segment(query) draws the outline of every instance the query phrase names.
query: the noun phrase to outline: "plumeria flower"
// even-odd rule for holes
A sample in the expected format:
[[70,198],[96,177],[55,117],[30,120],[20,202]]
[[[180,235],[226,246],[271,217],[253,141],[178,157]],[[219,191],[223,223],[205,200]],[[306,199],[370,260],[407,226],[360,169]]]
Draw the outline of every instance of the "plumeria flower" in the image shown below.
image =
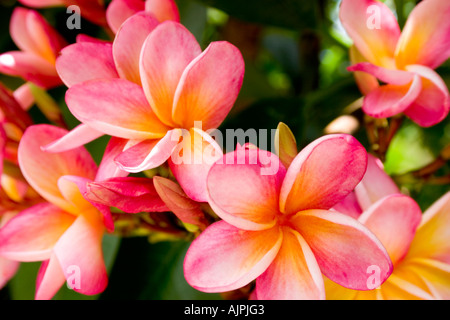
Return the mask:
[[442,79],[434,70],[447,60],[450,54],[450,21],[448,17],[450,13],[450,5],[449,1],[433,0],[424,0],[417,4],[410,14],[402,31],[394,15],[384,3],[371,0],[343,0],[340,9],[340,19],[345,29],[354,42],[351,52],[351,59],[354,64],[347,69],[357,74],[357,81],[361,90],[365,96],[363,102],[363,111],[370,116],[377,118],[386,118],[402,113],[421,126],[426,127],[437,124],[445,118],[449,111],[449,93],[446,85]]
[[106,155],[98,168],[88,151],[82,147],[62,153],[54,154],[42,151],[40,147],[66,134],[67,130],[48,125],[36,125],[28,128],[21,139],[18,157],[21,170],[27,181],[47,202],[40,203],[22,211],[6,223],[0,230],[0,256],[6,259],[25,262],[32,261],[43,261],[37,278],[36,299],[51,299],[65,281],[70,279],[75,269],[79,271],[79,281],[72,289],[86,295],[98,294],[103,291],[107,284],[107,275],[102,253],[102,238],[107,229],[111,229],[111,214],[108,207],[90,203],[83,196],[86,192],[87,182],[100,181],[115,174],[119,176],[127,173],[116,172],[117,168],[107,160],[114,156]]
[[[124,23],[117,34],[111,49],[106,42],[102,51],[90,51],[99,48],[101,44],[81,43],[74,50],[67,48],[57,62],[58,71],[69,88],[66,94],[66,102],[73,115],[82,123],[65,137],[44,148],[48,151],[59,152],[89,142],[104,134],[125,139],[129,142],[122,153],[115,159],[120,168],[129,172],[139,172],[160,166],[174,154],[180,153],[179,146],[186,145],[185,152],[191,149],[191,141],[200,141],[193,149],[199,146],[203,149],[196,157],[212,160],[201,162],[198,166],[171,162],[171,168],[186,193],[196,201],[206,201],[204,177],[214,161],[222,155],[222,150],[206,132],[218,127],[231,109],[238,95],[243,81],[244,65],[242,55],[236,47],[225,41],[212,42],[203,52],[195,38],[186,28],[177,22],[167,21],[160,23],[145,13],[137,13]],[[109,63],[98,63],[100,58],[89,59],[90,55],[107,57]],[[78,57],[79,65],[71,59],[84,50]],[[214,146],[208,149],[201,147],[205,144]],[[74,71],[73,64],[81,66]],[[190,188],[186,185],[199,186]]]
[[61,80],[56,72],[55,65],[56,58],[61,50],[67,43],[61,35],[36,11],[19,7],[14,9],[10,23],[10,33],[13,40],[20,50],[7,52],[0,55],[0,72],[6,74],[13,76],[17,76],[22,78],[44,88],[51,88],[62,84]]
[[430,299],[450,299],[450,240],[448,231],[450,226],[450,192],[444,195],[422,214],[420,208],[412,198],[402,194],[390,177],[384,172],[381,161],[373,156],[369,156],[367,173],[361,182],[345,200],[334,208],[356,218],[373,232],[382,243],[388,252],[394,267],[391,276],[379,287],[370,291],[356,291],[345,288],[326,279],[326,291],[328,299],[384,299],[395,300]]
[[116,33],[125,20],[137,13],[142,12],[146,12],[152,15],[160,22],[168,20],[179,22],[180,18],[178,8],[174,0],[113,0],[108,6],[106,13],[106,18],[109,26],[114,33]]
[[[260,299],[325,299],[325,292],[322,274],[349,288],[367,290],[368,267],[379,266],[381,283],[391,274],[392,265],[386,251],[379,241],[367,228],[349,216],[329,210],[351,192],[360,181],[366,169],[367,153],[356,139],[348,135],[329,135],[312,142],[295,157],[287,170],[275,154],[252,147],[243,148],[224,155],[223,159],[212,166],[207,177],[208,202],[216,214],[224,220],[213,223],[194,240],[187,252],[184,263],[184,271],[187,282],[196,289],[207,292],[224,292],[243,287],[256,279],[256,287],[253,297]],[[272,174],[261,174],[270,166],[279,168]]]
[[19,0],[19,2],[26,6],[34,8],[58,7],[63,6],[68,7],[74,5],[78,6],[80,10],[80,14],[89,21],[101,26],[107,26],[105,11],[104,0]]

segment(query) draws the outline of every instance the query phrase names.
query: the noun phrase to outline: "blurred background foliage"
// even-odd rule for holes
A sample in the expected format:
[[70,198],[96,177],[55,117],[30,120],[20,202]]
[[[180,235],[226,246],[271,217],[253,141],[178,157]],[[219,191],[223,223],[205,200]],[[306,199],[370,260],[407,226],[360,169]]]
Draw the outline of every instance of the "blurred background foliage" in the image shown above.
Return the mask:
[[[243,86],[234,108],[220,129],[275,129],[280,121],[286,123],[294,133],[300,150],[308,143],[326,133],[330,123],[342,115],[350,116],[353,121],[341,123],[340,130],[350,130],[370,152],[377,151],[370,137],[372,130],[359,107],[361,95],[352,76],[346,69],[349,64],[348,48],[351,42],[340,24],[338,17],[339,0],[177,0],[182,23],[193,33],[204,48],[212,41],[226,40],[237,46],[245,57],[246,69]],[[110,273],[110,284],[102,295],[91,297],[83,296],[63,287],[54,299],[221,299],[225,297],[239,298],[239,291],[223,295],[201,293],[190,287],[183,278],[182,263],[190,241],[169,239],[163,235],[153,235],[149,237],[118,237],[112,234],[104,238],[105,256]],[[383,154],[386,170],[406,193],[410,194],[424,210],[449,189],[450,168],[448,163],[450,138],[450,120],[448,116],[442,123],[430,128],[422,128],[407,119],[399,122],[398,130]],[[33,299],[35,279],[39,263],[23,263],[17,275],[0,294],[5,299]],[[106,35],[101,29],[83,19],[81,30],[69,30],[66,26],[67,13],[63,7],[39,10],[61,33],[72,44],[77,34],[82,33],[106,39]],[[0,0],[0,52],[16,49],[9,35],[9,20],[14,7],[20,5],[14,0]],[[387,0],[386,4],[395,12],[401,28],[415,4],[413,0]],[[64,96],[66,88],[62,86],[47,92],[62,108],[65,121],[70,129],[78,123],[65,107]],[[101,158],[107,138],[102,138],[86,146],[98,162]],[[436,70],[450,86],[450,62],[448,61]],[[1,75],[0,80],[13,90],[23,82],[18,79]],[[47,122],[35,105],[30,111],[36,122]]]

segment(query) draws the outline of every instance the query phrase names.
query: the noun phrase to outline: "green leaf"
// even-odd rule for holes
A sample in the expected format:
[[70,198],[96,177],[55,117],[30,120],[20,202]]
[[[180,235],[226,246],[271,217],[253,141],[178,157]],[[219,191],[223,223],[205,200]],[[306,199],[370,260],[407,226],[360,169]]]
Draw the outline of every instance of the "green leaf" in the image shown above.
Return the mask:
[[424,129],[420,127],[411,121],[407,120],[393,138],[386,154],[386,160],[384,164],[386,172],[391,175],[400,175],[420,168],[428,164],[433,161],[435,157],[429,146],[425,142],[425,134]]

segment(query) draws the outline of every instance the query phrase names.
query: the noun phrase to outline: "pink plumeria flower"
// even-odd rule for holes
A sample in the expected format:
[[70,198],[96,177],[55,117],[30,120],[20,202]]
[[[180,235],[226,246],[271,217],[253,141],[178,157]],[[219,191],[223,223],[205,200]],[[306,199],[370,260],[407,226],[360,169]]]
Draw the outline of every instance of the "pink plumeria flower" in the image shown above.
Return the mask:
[[[179,140],[183,137],[181,145],[186,145],[185,150],[191,149],[188,142],[200,139],[200,145],[206,144],[213,145],[214,152],[206,153],[202,151],[196,157],[210,158],[212,161],[204,161],[198,165],[188,165],[170,162],[173,172],[187,194],[197,201],[206,201],[205,179],[207,171],[214,161],[221,156],[222,150],[206,132],[219,126],[225,118],[235,102],[243,82],[244,66],[242,55],[236,47],[225,41],[212,42],[203,52],[195,38],[186,28],[177,22],[167,21],[160,23],[144,12],[135,14],[124,23],[117,34],[111,49],[107,43],[80,43],[75,47],[64,49],[57,63],[58,71],[69,88],[66,94],[66,101],[71,113],[83,123],[66,136],[46,147],[46,151],[59,152],[89,142],[104,134],[128,140],[128,144],[116,160],[121,169],[130,172],[138,172],[157,167],[179,152]],[[99,58],[88,59],[104,52],[110,63],[99,63]],[[78,64],[68,57],[75,57],[78,52]],[[195,127],[196,122],[200,123],[202,128]],[[81,67],[74,71],[73,64]],[[91,51],[103,47],[102,51]]]
[[180,18],[178,8],[174,0],[113,0],[108,6],[106,13],[106,18],[109,26],[114,33],[116,33],[125,20],[137,13],[141,12],[145,12],[152,15],[160,22],[168,20],[179,22]]
[[0,55],[0,72],[13,76],[18,76],[39,86],[46,88],[51,88],[62,84],[55,68],[55,61],[60,51],[67,43],[59,33],[36,11],[19,7],[13,10],[10,23],[10,33],[13,40],[20,50],[7,52]]
[[378,299],[395,300],[428,299],[450,299],[450,240],[448,230],[450,226],[450,192],[444,195],[423,214],[415,201],[411,198],[402,194],[392,179],[384,172],[381,161],[373,156],[369,156],[367,173],[359,185],[355,188],[355,192],[351,194],[341,203],[335,209],[356,218],[373,232],[385,247],[393,263],[394,268],[390,277],[376,289],[362,292],[348,289],[326,280],[326,291],[328,299]]
[[[80,147],[67,152],[55,154],[42,151],[39,145],[48,143],[66,134],[66,130],[48,125],[36,125],[28,128],[22,137],[19,148],[19,163],[23,174],[28,182],[47,202],[41,203],[22,211],[6,223],[0,230],[0,256],[9,260],[22,261],[43,261],[37,280],[36,299],[50,299],[59,289],[66,279],[69,280],[74,271],[79,271],[79,281],[72,289],[86,295],[98,294],[103,291],[107,284],[107,275],[102,253],[102,238],[111,222],[109,208],[88,202],[83,196],[86,191],[87,182],[103,180],[111,175],[111,169],[116,170],[110,163],[102,161],[99,169],[86,149]],[[105,159],[111,158],[108,154]]]
[[[213,223],[193,241],[185,257],[184,270],[186,281],[196,289],[207,292],[221,292],[230,291],[244,286],[256,279],[256,288],[253,297],[260,299],[325,299],[325,293],[322,274],[347,287],[367,291],[368,267],[375,265],[380,268],[380,282],[384,281],[392,272],[392,265],[387,253],[379,241],[367,228],[349,216],[328,210],[351,192],[362,178],[366,169],[367,153],[360,143],[350,135],[329,135],[312,142],[295,157],[287,171],[276,155],[251,147],[245,148],[245,158],[242,154],[242,149],[226,154],[223,159],[212,166],[207,177],[208,201],[215,213],[224,220]],[[278,170],[273,174],[261,174],[262,170],[275,163]]]
[[72,5],[78,6],[80,10],[80,14],[89,21],[101,26],[107,26],[105,11],[104,0],[19,0],[19,2],[26,6],[34,8],[58,7],[63,6],[68,7]]
[[[2,289],[16,273],[20,265],[20,262],[7,259],[0,256],[0,289]],[[4,224],[5,225],[7,221],[8,221],[16,214],[12,213],[6,214],[2,212],[0,215],[0,231]]]
[[[386,118],[402,113],[421,126],[426,127],[437,124],[445,118],[449,111],[449,93],[446,85],[442,79],[434,70],[447,60],[450,55],[450,5],[449,1],[433,0],[426,0],[419,3],[411,12],[402,31],[394,15],[384,3],[371,0],[343,0],[340,9],[340,19],[344,27],[354,42],[354,46],[351,51],[351,58],[355,64],[347,69],[356,72],[358,85],[365,96],[363,102],[363,111],[370,116],[377,118]],[[376,79],[386,84],[380,85]]]

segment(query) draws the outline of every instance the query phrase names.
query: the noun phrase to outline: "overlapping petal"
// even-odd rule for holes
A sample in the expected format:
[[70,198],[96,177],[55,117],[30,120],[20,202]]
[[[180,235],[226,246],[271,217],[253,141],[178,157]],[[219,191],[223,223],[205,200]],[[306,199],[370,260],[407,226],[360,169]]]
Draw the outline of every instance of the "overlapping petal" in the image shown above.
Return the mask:
[[49,63],[54,64],[57,55],[62,48],[67,44],[59,33],[49,25],[47,21],[36,11],[20,7],[17,7],[13,12],[10,23],[10,34],[15,43],[22,51],[32,53],[48,61]]
[[276,227],[261,231],[247,231],[239,229],[223,221],[219,221],[207,228],[199,237],[195,239],[187,251],[184,263],[184,272],[186,280],[192,287],[205,292],[219,292],[228,291],[239,288],[247,284],[263,273],[274,259],[278,252],[282,241],[282,232]]
[[276,257],[264,273],[259,276],[256,281],[256,294],[258,299],[265,300],[313,300],[324,299],[325,295],[322,274],[313,254],[308,245],[299,233],[291,229],[284,228],[283,233],[283,241],[279,251]]
[[88,295],[98,294],[106,288],[108,282],[108,278],[103,258],[102,245],[102,238],[104,233],[104,229],[100,214],[96,212],[91,215],[80,215],[60,238],[54,247],[53,251],[61,265],[62,270],[68,280],[72,277],[79,276],[79,283],[72,288],[77,292]]
[[152,111],[144,95],[141,87],[134,83],[123,79],[103,79],[101,80],[93,80],[81,83],[70,87],[66,93],[66,102],[72,114],[84,123],[98,131],[117,137],[129,139],[152,139],[164,137],[168,129],[164,124],[162,124]]
[[[331,280],[347,288],[359,290],[368,290],[373,289],[371,280],[375,280],[378,287],[391,275],[393,267],[392,263],[386,250],[378,239],[365,227],[354,219],[336,212],[321,210],[307,210],[298,213],[290,219],[290,224],[300,233],[312,250],[323,274]],[[377,278],[371,278],[374,272]]]
[[348,0],[342,0],[340,8],[340,19],[345,29],[353,40],[355,45],[361,54],[370,62],[379,66],[388,67],[394,64],[393,58],[397,43],[400,36],[400,28],[395,16],[389,8],[382,2],[371,0],[362,0],[358,1]]
[[399,194],[400,190],[396,184],[384,170],[382,161],[370,154],[368,154],[368,160],[367,169],[363,178],[359,184],[355,187],[355,194],[357,202],[363,211],[368,209],[374,203],[386,196],[394,194]]
[[425,66],[415,65],[410,65],[406,68],[410,71],[420,75],[422,84],[422,89],[420,93],[413,103],[404,111],[404,114],[422,127],[429,127],[440,122],[448,115],[450,107],[449,92],[445,83],[439,75],[433,70]]
[[362,214],[358,220],[371,230],[383,244],[387,251],[394,265],[406,255],[408,251],[422,217],[422,213],[419,206],[413,199],[407,196],[399,194],[394,194],[385,197],[376,202],[366,211]]
[[206,183],[208,173],[213,164],[223,156],[222,150],[216,141],[204,131],[198,128],[192,128],[189,132],[184,135],[182,140],[172,154],[168,162],[171,170],[179,184],[190,198],[196,201],[203,202],[207,202],[207,187]]
[[450,14],[450,5],[447,1],[433,0],[428,0],[417,4],[409,15],[396,48],[396,61],[398,68],[403,68],[412,64],[419,64],[434,69],[441,65],[450,55],[450,22],[448,18]]
[[169,21],[162,23],[152,31],[144,43],[141,54],[140,67],[140,74],[143,88],[146,96],[154,112],[163,123],[174,127],[176,125],[172,119],[172,112],[174,101],[175,92],[181,77],[186,68],[192,60],[201,54],[201,48],[194,36],[181,24]]
[[60,237],[70,226],[75,218],[72,214],[67,213],[55,206],[47,203],[43,203],[34,206],[21,212],[0,229],[0,255],[8,259],[20,261],[37,261],[49,259],[53,248]]
[[29,81],[39,86],[46,88],[50,88],[61,84],[61,81],[56,72],[54,65],[53,65],[45,59],[31,53],[18,51],[10,51],[0,55],[0,72],[13,76],[22,77],[24,80]]
[[48,260],[43,261],[39,270],[36,281],[35,300],[48,300],[52,298],[58,291],[65,282],[66,280],[60,264],[54,253]]
[[112,44],[105,42],[77,42],[77,43],[69,45],[62,50],[56,61],[56,69],[61,79],[67,87],[89,80],[100,79],[119,78],[116,68],[112,52]]
[[[207,178],[208,202],[216,213],[216,214],[229,223],[244,230],[257,230],[266,229],[272,227],[276,222],[275,218],[278,212],[279,194],[282,182],[284,178],[286,170],[274,154],[271,158],[267,151],[255,149],[241,149],[241,151],[232,152],[224,155],[222,161],[219,161],[211,167]],[[278,169],[274,174],[261,175],[262,170],[264,166],[261,160],[264,156],[277,163]]]
[[367,154],[364,148],[356,139],[349,135],[328,135],[316,140],[303,149],[296,157],[291,164],[286,174],[280,193],[280,210],[287,214],[309,209],[329,209],[342,200],[352,191],[362,178],[366,170],[367,162]]
[[181,129],[174,129],[168,131],[162,139],[144,140],[126,149],[119,155],[115,159],[116,162],[120,169],[129,172],[139,172],[160,166],[171,156],[177,145],[182,134]]
[[182,75],[175,93],[174,102],[174,106],[172,114],[174,122],[185,128],[193,127],[195,121],[202,120],[202,129],[206,130],[216,128],[221,124],[231,109],[238,95],[242,85],[244,73],[244,63],[243,58],[239,50],[233,45],[228,42],[222,41],[218,41],[212,43],[195,59],[187,66]]
[[87,191],[85,196],[88,200],[108,206],[116,207],[123,211],[128,213],[151,212],[160,212],[169,211],[166,205],[161,199],[155,189],[152,179],[136,177],[120,177],[116,178],[111,178],[105,181],[91,182],[87,183]]
[[140,13],[137,13],[125,21],[120,28],[117,33],[113,43],[113,54],[118,73],[120,77],[141,85],[141,82],[139,72],[139,62],[142,45],[150,33],[159,23],[157,19],[150,15],[144,12]]
[[46,145],[55,140],[56,140],[68,133],[65,129],[43,124],[29,127],[24,134],[21,141],[18,154],[20,167],[24,176],[32,187],[43,197],[49,202],[73,212],[75,209],[74,205],[65,199],[58,187],[58,181],[61,176],[70,175],[86,178],[92,180],[95,176],[97,170],[97,166],[88,151],[84,148],[80,147],[67,152],[54,154],[42,151],[40,145]]
[[448,192],[444,195],[425,211],[423,218],[414,238],[409,252],[409,256],[416,257],[431,258],[446,263],[450,263],[450,232],[448,227],[450,223],[450,192]]

